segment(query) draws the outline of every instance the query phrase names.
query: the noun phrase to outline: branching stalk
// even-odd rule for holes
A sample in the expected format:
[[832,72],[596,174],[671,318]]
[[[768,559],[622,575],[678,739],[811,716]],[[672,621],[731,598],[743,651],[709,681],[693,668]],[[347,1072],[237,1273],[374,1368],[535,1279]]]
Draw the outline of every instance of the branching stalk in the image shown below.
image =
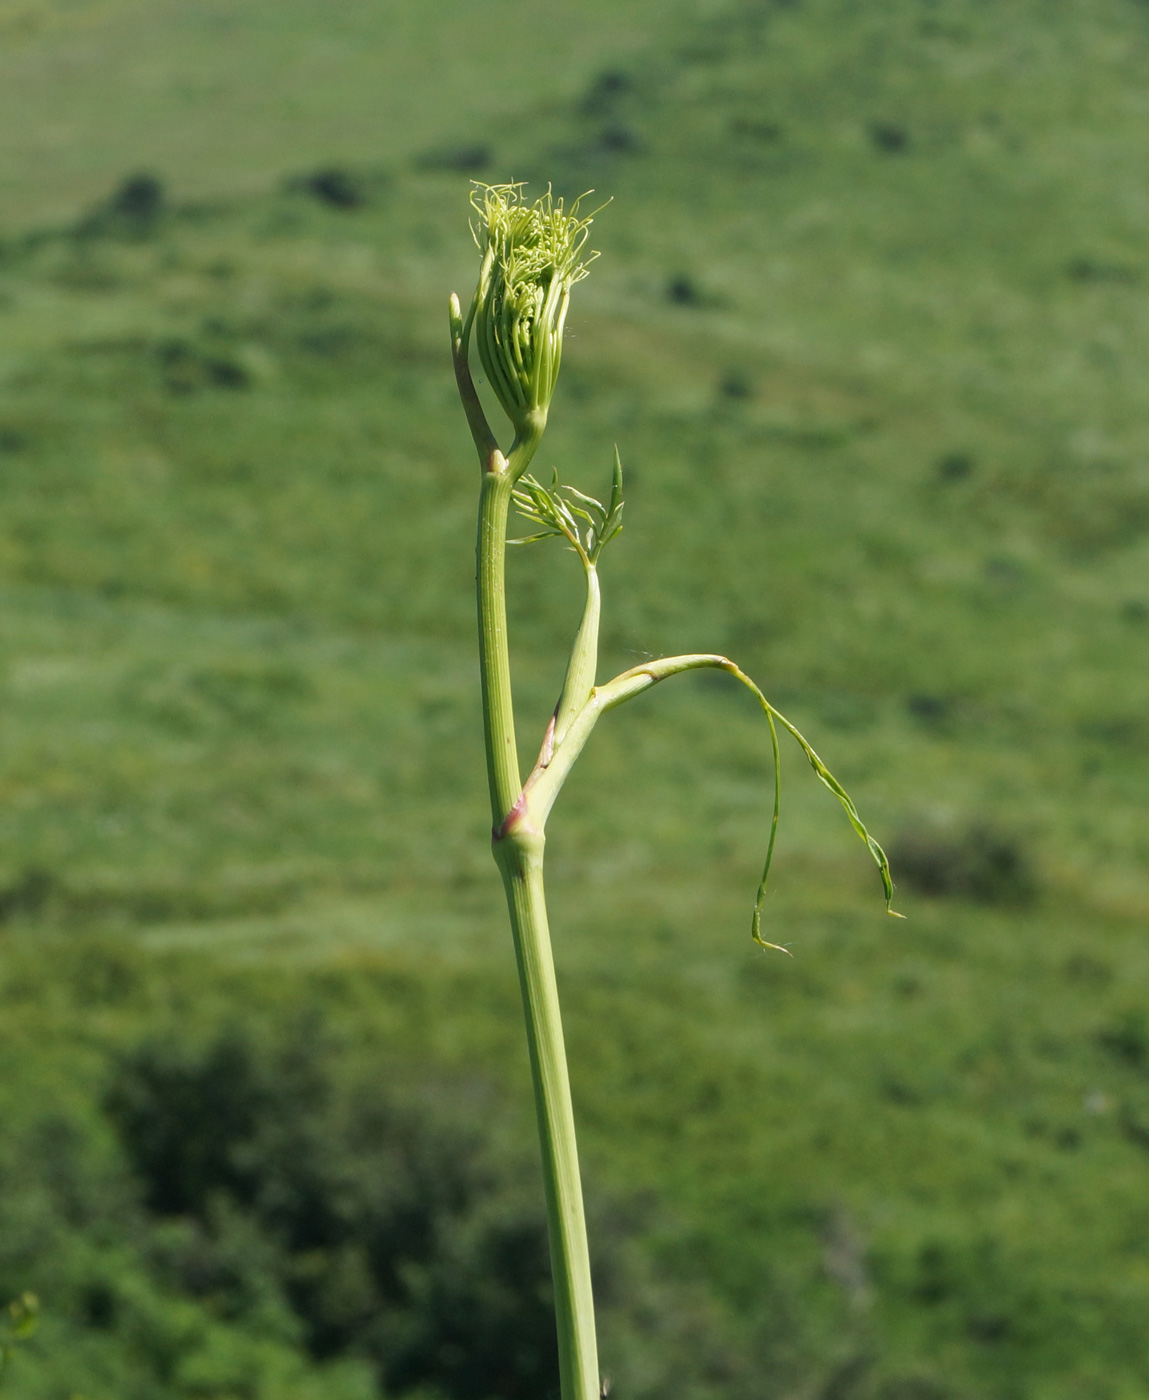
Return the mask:
[[[539,1133],[552,1264],[562,1400],[598,1400],[600,1385],[587,1237],[569,1080],[543,885],[544,828],[525,819],[517,752],[506,618],[505,559],[508,514],[516,481],[525,473],[546,425],[547,399],[524,400],[522,344],[511,341],[516,364],[501,380],[506,393],[513,394],[515,441],[507,457],[499,449],[474,386],[468,360],[470,332],[485,284],[491,282],[490,246],[485,252],[475,304],[464,323],[457,298],[451,298],[450,316],[455,374],[482,470],[477,541],[478,626],[485,739],[492,818],[492,845],[505,887],[521,990]],[[587,644],[597,649],[597,608],[585,629]],[[550,346],[551,373],[557,373],[557,347]],[[572,659],[572,694],[580,668]],[[488,329],[491,343],[497,346],[496,330]],[[594,683],[592,660],[587,692]],[[537,372],[525,378],[537,385]],[[506,331],[506,313],[499,324]]]
[[[473,202],[481,220],[475,235],[482,254],[478,288],[465,321],[457,297],[451,297],[450,322],[456,380],[481,467],[477,554],[479,652],[494,856],[503,877],[518,967],[541,1148],[554,1286],[562,1400],[598,1400],[600,1389],[589,1259],[572,1105],[543,883],[546,818],[600,716],[675,675],[706,668],[723,670],[754,693],[768,721],[774,772],[774,799],[765,863],[754,906],[751,935],[762,947],[788,951],[762,938],[761,919],[778,826],[781,799],[778,727],[794,737],[820,781],[834,794],[878,867],[889,913],[893,889],[886,854],[865,827],[850,797],[805,738],[731,659],[705,653],[650,660],[596,686],[601,596],[597,565],[604,546],[622,530],[622,470],[616,449],[611,494],[605,505],[557,480],[547,487],[526,473],[543,435],[559,365],[570,289],[586,273],[585,243],[589,221],[548,196],[527,206],[518,186],[478,186]],[[563,538],[582,563],[588,594],[559,700],[547,727],[535,766],[522,783],[517,752],[506,614],[505,550],[508,543],[527,543],[551,536]],[[469,355],[473,329],[487,381],[514,428],[512,447],[504,456],[488,422],[471,375]],[[510,505],[540,528],[524,540],[507,541]]]

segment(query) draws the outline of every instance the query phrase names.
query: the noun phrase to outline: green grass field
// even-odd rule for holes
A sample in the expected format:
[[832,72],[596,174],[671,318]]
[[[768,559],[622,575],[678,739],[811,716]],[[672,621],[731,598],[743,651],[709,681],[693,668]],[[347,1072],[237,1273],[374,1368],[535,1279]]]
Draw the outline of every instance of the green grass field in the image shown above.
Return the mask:
[[[892,852],[904,924],[884,919],[876,876],[831,798],[788,753],[777,877],[764,929],[793,959],[756,951],[748,927],[769,815],[769,741],[752,701],[719,681],[679,680],[603,722],[551,822],[552,915],[602,1285],[605,1363],[623,1400],[1139,1400],[1149,1394],[1149,847],[1142,801],[1149,769],[1149,185],[1149,11],[1131,0],[625,3],[346,6],[0,2],[0,745],[0,1103],[0,1291],[39,1293],[44,1320],[0,1379],[13,1400],[537,1400],[549,1377],[525,1055],[498,878],[489,856],[473,627],[474,463],[447,362],[446,295],[473,285],[467,179],[520,179],[613,200],[594,225],[601,258],[577,296],[541,467],[597,491],[617,441],[628,476],[627,529],[604,562],[604,675],[649,654],[725,649],[804,730]],[[540,544],[510,561],[525,758],[554,702],[581,599],[574,561]],[[447,1184],[419,1216],[400,1188],[410,1158]],[[424,1232],[401,1270],[379,1262],[416,1214]],[[162,1151],[185,1133],[191,1185]]]

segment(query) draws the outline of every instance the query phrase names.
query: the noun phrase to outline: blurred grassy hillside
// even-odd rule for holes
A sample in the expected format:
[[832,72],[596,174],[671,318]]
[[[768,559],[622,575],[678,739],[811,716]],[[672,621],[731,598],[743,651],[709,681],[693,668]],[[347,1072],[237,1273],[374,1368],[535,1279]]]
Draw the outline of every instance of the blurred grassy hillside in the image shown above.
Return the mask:
[[[793,961],[753,951],[747,925],[768,816],[768,747],[753,705],[720,683],[677,681],[603,724],[551,823],[553,917],[599,1250],[610,1263],[604,1358],[620,1396],[874,1400],[1131,1400],[1148,1392],[1149,846],[1141,813],[1149,768],[1148,11],[1129,0],[976,0],[543,6],[489,0],[433,7],[21,4],[2,7],[0,216],[0,907],[5,955],[6,1297],[35,1286],[46,1322],[4,1380],[22,1397],[406,1395],[508,1400],[546,1388],[545,1292],[513,974],[489,852],[472,635],[474,466],[445,358],[445,294],[471,288],[467,179],[524,179],[613,200],[594,225],[602,258],[578,294],[542,467],[596,491],[617,441],[628,473],[627,530],[605,561],[604,674],[649,653],[726,649],[809,734],[893,854],[904,925],[883,919],[875,875],[830,798],[791,755],[768,936],[792,948]],[[540,544],[511,558],[525,756],[554,701],[580,600],[572,561]],[[398,1167],[374,1195],[371,1166],[406,1154],[445,1174],[411,1246]],[[506,1374],[457,1361],[522,1316],[543,1329]],[[163,1107],[179,1089],[201,1175],[190,1185],[173,1165]],[[372,1075],[399,1089],[383,1126],[356,1127]],[[412,1084],[441,1105],[429,1126],[409,1126]],[[303,1144],[284,1096],[293,1079],[309,1107]],[[231,1082],[245,1086],[231,1118],[209,1107]],[[493,1161],[461,1186],[442,1162]]]
[[[575,13],[557,0],[473,0],[469,5],[426,5],[417,0],[353,1],[331,9],[305,0],[194,0],[4,0],[0,7],[0,126],[8,135],[0,161],[0,227],[17,229],[34,220],[71,217],[79,202],[96,198],[127,169],[151,166],[177,181],[183,192],[207,197],[260,189],[289,162],[404,160],[474,134],[474,126],[556,92],[572,96],[607,54],[618,57],[642,46],[651,28],[651,9],[635,0],[581,3]],[[675,3],[661,7],[663,19],[681,8]]]

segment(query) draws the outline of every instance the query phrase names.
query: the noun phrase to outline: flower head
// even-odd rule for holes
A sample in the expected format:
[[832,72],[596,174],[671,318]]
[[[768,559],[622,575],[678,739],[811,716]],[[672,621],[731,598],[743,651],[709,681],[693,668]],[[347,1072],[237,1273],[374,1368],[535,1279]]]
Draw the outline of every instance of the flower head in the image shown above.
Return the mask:
[[589,264],[597,254],[584,252],[592,216],[580,217],[577,198],[568,211],[550,192],[531,203],[524,202],[522,184],[476,185],[471,198],[479,220],[473,231],[483,257],[471,316],[481,362],[491,386],[519,435],[540,434],[559,373],[564,325],[572,286],[586,275]]

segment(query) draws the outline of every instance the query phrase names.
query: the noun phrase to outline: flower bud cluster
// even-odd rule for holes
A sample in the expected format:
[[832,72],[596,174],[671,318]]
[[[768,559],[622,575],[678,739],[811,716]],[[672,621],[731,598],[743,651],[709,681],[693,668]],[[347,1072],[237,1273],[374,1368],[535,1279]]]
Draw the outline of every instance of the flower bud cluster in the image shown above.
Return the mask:
[[559,371],[563,334],[572,286],[584,277],[596,253],[584,254],[592,216],[579,217],[577,198],[569,210],[549,192],[530,204],[524,202],[521,184],[477,185],[471,199],[479,219],[473,230],[483,258],[471,317],[481,363],[493,391],[520,437],[541,434]]

